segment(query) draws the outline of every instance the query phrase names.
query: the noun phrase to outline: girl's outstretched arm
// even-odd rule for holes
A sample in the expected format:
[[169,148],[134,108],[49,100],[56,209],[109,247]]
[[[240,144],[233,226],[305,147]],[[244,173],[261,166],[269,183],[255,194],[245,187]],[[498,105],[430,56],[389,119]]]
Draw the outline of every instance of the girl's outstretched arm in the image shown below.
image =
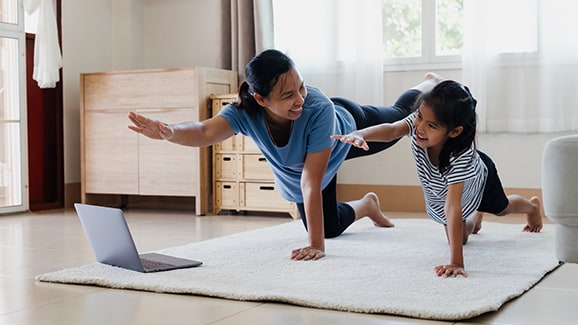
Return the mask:
[[450,264],[446,265],[440,265],[435,267],[435,271],[438,276],[449,277],[455,277],[459,275],[467,277],[464,266],[463,249],[464,232],[461,208],[461,200],[464,187],[464,182],[452,184],[448,185],[448,192],[445,204],[446,224],[446,232],[450,247]]
[[393,123],[385,123],[365,128],[361,130],[358,130],[346,135],[332,135],[331,138],[354,145],[354,146],[365,150],[369,150],[367,142],[389,142],[400,138],[403,136],[408,134],[410,130],[408,125],[404,120],[400,120]]

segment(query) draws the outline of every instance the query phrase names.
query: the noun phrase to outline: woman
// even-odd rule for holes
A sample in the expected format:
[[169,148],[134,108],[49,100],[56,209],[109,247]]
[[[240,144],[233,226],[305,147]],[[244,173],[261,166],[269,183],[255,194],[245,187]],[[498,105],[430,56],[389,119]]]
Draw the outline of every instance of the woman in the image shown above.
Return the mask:
[[428,91],[440,80],[433,74],[428,74],[423,82],[404,93],[392,107],[361,106],[344,98],[330,99],[318,89],[304,84],[303,79],[291,59],[278,50],[266,50],[254,57],[245,67],[246,81],[241,84],[238,101],[221,109],[217,116],[198,122],[193,121],[170,125],[130,112],[129,118],[133,124],[129,128],[150,138],[167,140],[182,145],[199,147],[218,143],[238,133],[252,138],[268,161],[273,172],[276,185],[283,197],[292,202],[296,202],[304,224],[309,234],[309,245],[293,250],[291,256],[292,260],[316,260],[325,256],[324,239],[338,236],[355,221],[367,216],[379,227],[392,227],[393,223],[381,212],[378,196],[369,192],[359,200],[347,202],[336,202],[336,173],[344,160],[378,152],[392,146],[396,141],[376,144],[372,151],[365,151],[331,139],[332,134],[346,134],[372,125],[396,121],[405,117],[412,111],[415,102],[420,93]]

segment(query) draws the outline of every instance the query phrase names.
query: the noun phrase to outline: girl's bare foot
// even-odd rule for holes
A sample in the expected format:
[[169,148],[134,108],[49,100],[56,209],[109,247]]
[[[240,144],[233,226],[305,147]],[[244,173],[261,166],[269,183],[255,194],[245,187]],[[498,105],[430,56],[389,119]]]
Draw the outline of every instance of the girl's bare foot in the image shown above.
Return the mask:
[[529,200],[534,206],[533,211],[527,214],[527,224],[522,231],[531,232],[540,232],[543,226],[543,220],[544,214],[543,210],[542,205],[538,197],[533,197]]

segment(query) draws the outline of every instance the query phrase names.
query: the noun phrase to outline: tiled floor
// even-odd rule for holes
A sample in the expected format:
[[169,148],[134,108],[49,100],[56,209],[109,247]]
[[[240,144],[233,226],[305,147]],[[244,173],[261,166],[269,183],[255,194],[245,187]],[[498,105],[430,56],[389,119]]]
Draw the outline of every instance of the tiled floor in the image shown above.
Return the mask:
[[[34,277],[38,274],[93,263],[94,259],[74,210],[55,210],[38,213],[31,213],[0,216],[0,324],[18,325],[23,324],[198,324],[233,325],[252,324],[353,324],[357,325],[380,324],[451,324],[451,322],[439,322],[383,315],[371,315],[312,309],[277,303],[247,302],[182,295],[161,294],[133,291],[106,289],[98,287],[42,283],[35,282]],[[126,213],[135,241],[141,251],[155,250],[291,221],[287,215],[269,217],[263,216],[229,215],[197,217],[189,212],[140,210],[128,209]],[[486,314],[457,324],[494,324],[553,325],[576,324],[578,319],[578,267],[574,264],[565,264],[552,273],[527,293],[503,306],[500,311]],[[423,214],[387,213],[392,218],[419,217]],[[514,217],[508,222],[522,222],[519,218]]]

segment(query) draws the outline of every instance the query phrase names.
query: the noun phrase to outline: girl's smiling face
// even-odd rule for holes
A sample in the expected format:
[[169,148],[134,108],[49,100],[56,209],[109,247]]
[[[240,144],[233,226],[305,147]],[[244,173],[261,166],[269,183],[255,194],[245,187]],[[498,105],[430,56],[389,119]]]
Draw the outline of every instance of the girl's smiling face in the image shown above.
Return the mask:
[[415,138],[419,146],[425,149],[429,149],[439,153],[448,139],[451,137],[457,137],[461,132],[464,127],[458,126],[452,130],[448,130],[447,127],[438,122],[435,117],[433,109],[428,105],[422,104],[418,110],[416,119],[414,121],[416,132]]

